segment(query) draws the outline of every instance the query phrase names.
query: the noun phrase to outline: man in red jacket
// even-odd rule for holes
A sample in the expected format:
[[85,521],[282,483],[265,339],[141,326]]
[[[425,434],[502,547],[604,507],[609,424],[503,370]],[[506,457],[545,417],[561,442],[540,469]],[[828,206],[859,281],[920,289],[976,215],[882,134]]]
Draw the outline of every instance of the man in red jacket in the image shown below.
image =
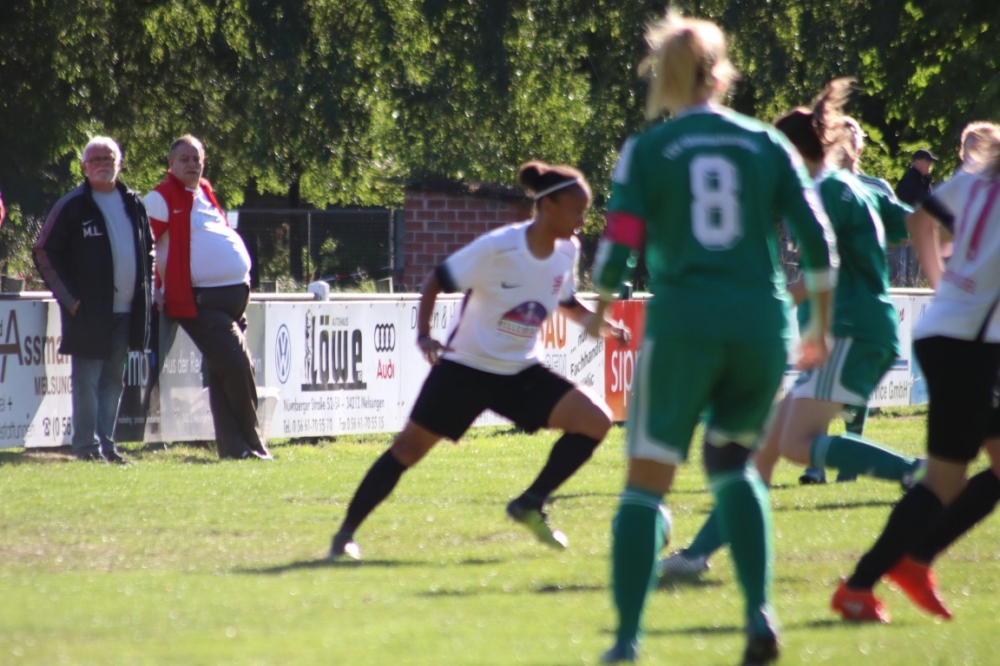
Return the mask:
[[195,137],[188,135],[175,140],[170,148],[167,178],[145,197],[145,203],[154,237],[157,283],[161,288],[163,309],[167,316],[175,319],[202,353],[208,373],[209,395],[219,458],[272,459],[262,440],[256,413],[258,401],[253,363],[245,338],[247,308],[250,290],[249,283],[250,258],[242,239],[229,225],[208,181],[202,177],[205,153],[202,143]]

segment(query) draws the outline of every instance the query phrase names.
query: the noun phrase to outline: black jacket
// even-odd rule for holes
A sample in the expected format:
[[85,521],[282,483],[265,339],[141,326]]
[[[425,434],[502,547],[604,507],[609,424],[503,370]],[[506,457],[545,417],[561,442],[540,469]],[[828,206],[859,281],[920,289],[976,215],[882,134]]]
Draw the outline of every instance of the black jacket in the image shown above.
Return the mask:
[[903,202],[913,207],[921,204],[926,197],[930,195],[931,191],[931,177],[923,174],[911,165],[897,185],[895,192],[898,199]]
[[[62,336],[59,353],[97,359],[110,357],[113,322],[114,271],[111,245],[104,216],[93,198],[91,185],[86,181],[58,201],[49,213],[33,249],[35,265],[61,307],[62,321]],[[129,350],[145,350],[149,344],[152,264],[152,244],[148,218],[138,193],[130,190],[119,181],[117,187],[134,230],[136,265],[136,282],[131,310]],[[79,299],[81,304],[75,316],[70,314],[68,308]]]

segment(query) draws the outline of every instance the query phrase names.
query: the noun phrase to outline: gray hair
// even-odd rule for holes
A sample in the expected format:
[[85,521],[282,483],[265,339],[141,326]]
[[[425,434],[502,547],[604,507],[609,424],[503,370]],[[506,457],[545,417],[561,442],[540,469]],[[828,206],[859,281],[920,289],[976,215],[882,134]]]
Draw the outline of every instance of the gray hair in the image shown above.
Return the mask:
[[115,158],[116,162],[120,162],[122,158],[122,153],[120,147],[114,139],[106,136],[96,136],[91,138],[84,148],[81,155],[81,162],[85,161],[90,150],[95,147],[105,147],[111,150]]
[[195,148],[203,158],[205,154],[205,150],[201,141],[190,133],[177,139],[172,142],[168,153],[171,157],[175,150],[182,145],[189,145]]

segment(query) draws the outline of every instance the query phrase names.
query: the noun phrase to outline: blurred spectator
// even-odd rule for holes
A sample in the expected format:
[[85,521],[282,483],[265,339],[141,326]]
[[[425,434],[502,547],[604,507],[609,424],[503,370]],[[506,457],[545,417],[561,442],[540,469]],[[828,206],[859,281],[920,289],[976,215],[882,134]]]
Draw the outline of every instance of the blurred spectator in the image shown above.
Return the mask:
[[931,193],[931,180],[930,173],[933,162],[939,161],[937,157],[927,149],[921,148],[914,152],[911,164],[896,187],[896,195],[898,199],[912,207],[920,204]]

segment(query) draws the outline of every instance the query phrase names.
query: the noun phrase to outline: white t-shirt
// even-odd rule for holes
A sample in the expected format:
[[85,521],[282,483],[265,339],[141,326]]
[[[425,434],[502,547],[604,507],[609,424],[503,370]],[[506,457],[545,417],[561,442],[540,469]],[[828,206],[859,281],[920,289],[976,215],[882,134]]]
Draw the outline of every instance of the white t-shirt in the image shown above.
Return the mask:
[[[226,220],[205,195],[201,188],[196,188],[191,215],[191,268],[192,287],[218,287],[249,283],[250,258],[243,240],[228,224]],[[154,190],[145,196],[144,203],[149,218],[167,223],[169,217],[166,201],[159,192]],[[167,258],[169,251],[169,230],[155,242],[155,256],[158,273],[163,280],[167,267]]]
[[531,222],[523,222],[500,228],[477,239],[448,258],[441,267],[448,279],[442,281],[445,288],[468,293],[458,317],[453,319],[447,344],[452,350],[442,357],[477,369],[503,375],[512,375],[540,361],[541,344],[539,334],[541,325],[560,303],[569,303],[575,293],[575,280],[579,243],[578,239],[557,240],[553,252],[543,260],[532,255],[527,246],[526,231]]
[[920,322],[915,325],[913,339],[941,336],[962,340],[976,340],[982,331],[986,342],[1000,342],[1000,258],[1000,179],[991,181],[979,175],[960,171],[933,192],[933,196],[954,214],[953,253],[932,301]]

